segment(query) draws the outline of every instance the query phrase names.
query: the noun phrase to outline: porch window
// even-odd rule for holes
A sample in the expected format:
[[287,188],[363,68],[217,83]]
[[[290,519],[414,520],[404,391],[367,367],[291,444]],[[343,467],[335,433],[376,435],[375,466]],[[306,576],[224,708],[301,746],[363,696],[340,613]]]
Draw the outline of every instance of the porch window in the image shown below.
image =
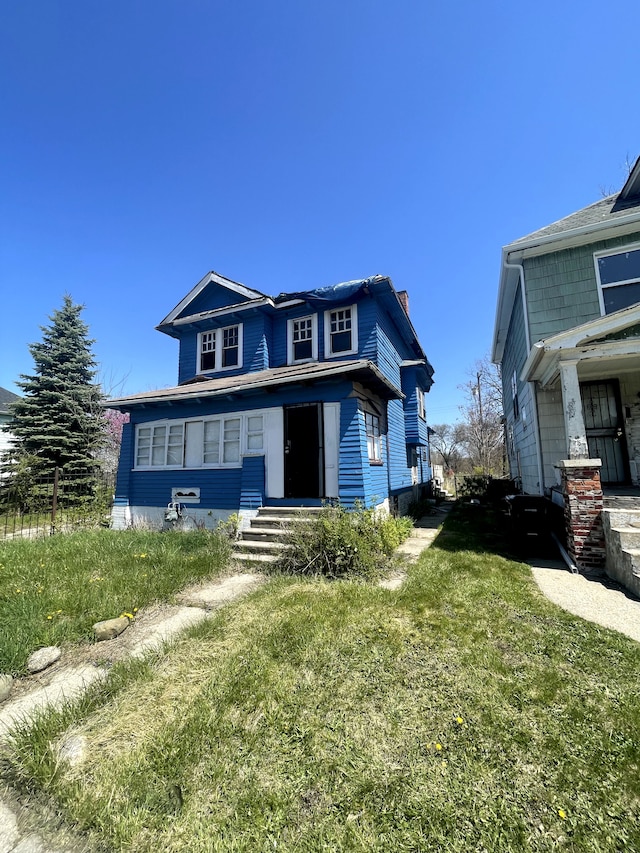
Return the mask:
[[365,411],[365,425],[366,429],[367,445],[369,461],[373,463],[382,463],[382,453],[380,429],[380,417]]
[[317,359],[317,319],[316,315],[311,315],[306,317],[291,319],[288,322],[288,363],[291,364],[309,361]]
[[199,356],[198,365],[198,372],[215,372],[229,368],[242,366],[242,323],[220,329],[200,333],[198,349]]
[[247,417],[247,452],[263,450],[263,415],[256,415]]
[[351,354],[357,352],[357,310],[355,305],[325,312],[325,355],[329,357],[337,355]]
[[203,461],[205,465],[231,465],[239,463],[240,459],[241,418],[237,417],[208,420],[204,422]]
[[212,467],[237,467],[241,465],[243,454],[260,456],[264,451],[265,415],[250,411],[226,416],[175,421],[164,421],[138,425],[136,431],[135,468],[199,468],[203,466]]
[[602,314],[607,315],[640,302],[640,249],[637,245],[622,251],[604,254],[598,253],[594,256],[596,265],[596,270]]
[[181,467],[183,463],[184,433],[184,423],[176,424],[160,424],[145,426],[139,426],[137,432],[136,457],[136,467]]

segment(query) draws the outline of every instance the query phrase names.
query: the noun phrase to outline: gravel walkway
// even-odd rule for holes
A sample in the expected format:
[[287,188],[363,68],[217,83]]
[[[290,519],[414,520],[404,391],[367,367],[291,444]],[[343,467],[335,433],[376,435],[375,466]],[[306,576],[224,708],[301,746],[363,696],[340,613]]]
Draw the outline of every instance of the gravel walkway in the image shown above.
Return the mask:
[[533,576],[544,595],[553,602],[573,614],[600,625],[617,631],[635,640],[640,643],[640,601],[608,578],[588,578],[582,575],[571,573],[562,562],[539,560],[531,564]]

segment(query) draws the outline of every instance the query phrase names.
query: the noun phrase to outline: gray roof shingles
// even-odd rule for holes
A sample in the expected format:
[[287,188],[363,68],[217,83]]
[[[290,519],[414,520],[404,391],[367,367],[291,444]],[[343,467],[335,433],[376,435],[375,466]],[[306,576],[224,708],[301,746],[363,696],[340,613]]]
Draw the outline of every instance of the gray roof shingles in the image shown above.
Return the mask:
[[623,204],[617,204],[620,193],[615,193],[592,204],[572,214],[518,239],[509,244],[509,247],[516,247],[520,244],[528,244],[538,239],[562,234],[574,229],[599,223],[612,222],[636,212],[640,220],[640,198],[636,198],[632,203]]

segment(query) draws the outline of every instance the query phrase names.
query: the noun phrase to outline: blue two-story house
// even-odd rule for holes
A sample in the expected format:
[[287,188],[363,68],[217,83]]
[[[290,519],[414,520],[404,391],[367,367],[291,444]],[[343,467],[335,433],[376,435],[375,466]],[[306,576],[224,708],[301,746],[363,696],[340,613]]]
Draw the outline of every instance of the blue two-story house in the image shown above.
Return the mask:
[[178,386],[110,400],[108,406],[130,413],[130,423],[124,427],[113,515],[115,528],[137,523],[161,524],[169,502],[183,503],[188,514],[210,527],[236,512],[246,524],[262,505],[318,505],[325,501],[376,506],[403,514],[411,501],[423,495],[431,478],[424,396],[431,386],[433,371],[409,318],[406,292],[397,293],[388,277],[381,276],[272,297],[212,272],[206,275],[156,328],[180,341]]

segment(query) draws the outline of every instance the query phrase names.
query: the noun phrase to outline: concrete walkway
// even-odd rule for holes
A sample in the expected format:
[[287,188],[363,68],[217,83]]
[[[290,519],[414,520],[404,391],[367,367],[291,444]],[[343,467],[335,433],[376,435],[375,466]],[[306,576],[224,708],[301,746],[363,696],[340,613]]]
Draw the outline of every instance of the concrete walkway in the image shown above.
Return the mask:
[[619,632],[640,643],[640,601],[608,578],[588,578],[582,575],[571,573],[562,561],[539,560],[530,563],[534,579],[545,596],[550,600],[569,612],[586,620]]

